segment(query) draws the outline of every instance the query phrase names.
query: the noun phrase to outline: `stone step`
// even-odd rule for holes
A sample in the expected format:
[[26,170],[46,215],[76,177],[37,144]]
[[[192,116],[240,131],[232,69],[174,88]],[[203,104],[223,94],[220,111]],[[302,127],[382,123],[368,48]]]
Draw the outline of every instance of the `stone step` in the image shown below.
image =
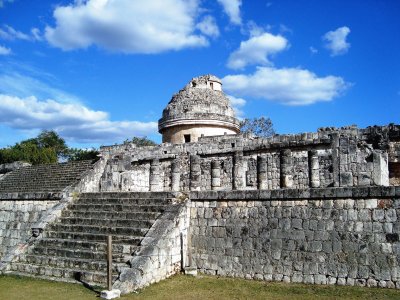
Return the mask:
[[[62,239],[50,238],[43,238],[39,240],[35,247],[48,248],[73,249],[80,249],[106,253],[107,249],[107,245],[106,242],[101,242],[81,240]],[[135,251],[138,246],[138,242],[133,245],[125,244],[120,244],[112,243],[112,252],[116,254],[131,254]]]
[[[113,236],[113,264],[114,280],[120,267],[127,267],[127,263],[138,249],[142,240],[156,220],[172,203],[173,193],[162,192],[140,193],[112,193],[84,193],[61,213],[61,217],[55,222],[47,226],[44,230],[42,236],[28,252],[20,256],[18,260],[11,264],[11,272],[16,273],[58,280],[74,281],[79,278],[83,281],[92,284],[105,284],[107,279],[106,272],[106,239],[108,234]],[[62,181],[53,181],[51,186],[62,186]],[[34,185],[37,181],[26,183],[27,187]]]
[[[8,274],[33,277],[38,278],[76,283],[77,281],[87,283],[93,285],[98,285],[105,286],[107,281],[107,274],[104,272],[89,271],[85,271],[78,269],[59,268],[40,265],[33,265],[21,263],[13,263],[11,266],[11,270]],[[115,282],[118,277],[118,274],[113,274],[113,282]]]
[[61,217],[58,222],[64,225],[80,225],[99,226],[106,227],[104,226],[113,227],[127,227],[147,229],[151,227],[155,220],[145,220],[123,219],[104,219],[93,218],[71,217]]
[[[73,240],[100,242],[104,242],[106,240],[107,234],[95,234],[87,232],[81,232],[55,231],[47,228],[44,234],[46,238],[68,239]],[[144,235],[126,235],[112,234],[113,244],[120,244],[139,245]]]
[[121,212],[119,211],[126,212],[163,212],[167,206],[163,205],[144,205],[136,206],[132,205],[110,204],[84,204],[76,203],[69,205],[68,209],[74,211],[104,211]]
[[156,220],[160,213],[158,212],[121,212],[99,211],[81,211],[63,210],[61,217],[76,217],[87,218],[110,219],[120,219],[141,220]]
[[57,192],[62,190],[66,187],[78,181],[84,172],[92,168],[93,164],[93,161],[81,161],[79,162],[70,162],[68,163],[39,165],[20,168],[7,174],[7,175],[4,179],[0,181],[0,191],[5,192]]
[[[59,268],[63,268],[79,270],[99,271],[103,272],[107,272],[107,264],[106,260],[91,260],[75,258],[65,257],[52,257],[44,256],[33,254],[27,254],[20,257],[17,262],[21,264],[40,265]],[[112,267],[113,273],[117,274],[118,270],[119,263],[113,261],[113,265]]]
[[91,192],[87,193],[81,193],[80,195],[80,199],[92,199],[115,198],[129,198],[136,199],[145,198],[160,199],[158,200],[165,199],[170,199],[175,198],[175,193],[167,192]]
[[49,225],[49,229],[53,231],[63,232],[86,233],[92,234],[115,235],[143,236],[145,235],[148,230],[143,228],[119,227],[107,227],[91,225],[74,225],[66,224],[55,223]]
[[[69,249],[51,248],[38,246],[31,249],[31,254],[35,255],[44,256],[55,258],[72,258],[76,259],[89,260],[106,261],[107,255],[105,251],[97,252],[92,251],[88,250],[78,249]],[[125,262],[125,255],[121,253],[113,253],[113,261],[118,262]]]
[[115,198],[106,197],[102,198],[86,198],[80,199],[76,202],[74,203],[79,204],[111,204],[116,205],[114,204],[129,205],[167,205],[171,203],[172,203],[172,199],[166,198],[168,199],[146,198],[121,198],[123,197]]

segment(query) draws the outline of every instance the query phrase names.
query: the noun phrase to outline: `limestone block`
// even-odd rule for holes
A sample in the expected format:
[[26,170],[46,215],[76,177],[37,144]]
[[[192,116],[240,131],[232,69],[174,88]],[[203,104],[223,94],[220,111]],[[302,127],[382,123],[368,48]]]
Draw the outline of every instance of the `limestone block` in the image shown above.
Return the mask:
[[353,176],[352,172],[341,172],[339,176],[340,178],[340,186],[353,186]]
[[389,176],[388,157],[388,153],[386,152],[378,152],[378,150],[377,150],[373,152],[373,181],[375,185],[386,186],[390,185],[389,184]]

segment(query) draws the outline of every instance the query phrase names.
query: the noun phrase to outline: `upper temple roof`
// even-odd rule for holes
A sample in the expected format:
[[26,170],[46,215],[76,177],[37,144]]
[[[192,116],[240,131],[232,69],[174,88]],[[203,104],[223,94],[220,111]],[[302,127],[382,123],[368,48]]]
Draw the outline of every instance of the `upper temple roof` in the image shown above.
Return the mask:
[[178,93],[174,94],[167,106],[163,111],[162,117],[159,121],[159,132],[166,127],[172,127],[179,120],[180,125],[184,124],[185,120],[190,121],[196,120],[197,123],[207,124],[207,121],[222,121],[226,126],[238,129],[239,122],[236,118],[234,111],[229,100],[222,90],[221,80],[213,75],[205,75],[194,78],[182,89]]

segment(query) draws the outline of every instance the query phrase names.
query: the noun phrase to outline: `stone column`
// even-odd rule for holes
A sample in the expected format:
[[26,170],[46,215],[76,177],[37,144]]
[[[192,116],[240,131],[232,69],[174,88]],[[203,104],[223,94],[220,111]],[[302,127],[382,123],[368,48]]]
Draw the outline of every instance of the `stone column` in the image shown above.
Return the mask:
[[178,159],[174,159],[171,164],[171,191],[173,191],[175,192],[180,190],[180,178],[181,174],[180,169],[180,162]]
[[258,189],[268,189],[267,169],[267,157],[262,155],[257,157],[257,175]]
[[161,177],[161,164],[159,160],[160,159],[154,159],[151,161],[150,168],[150,191],[162,191],[163,189],[163,181]]
[[374,150],[373,153],[373,182],[375,185],[384,186],[389,186],[389,177],[388,158],[388,153],[386,152],[382,152],[378,150]]
[[211,163],[211,186],[212,190],[214,190],[220,188],[221,184],[221,178],[220,180],[221,170],[221,166],[219,161],[215,160],[214,159]]
[[245,186],[245,182],[244,177],[245,177],[243,161],[243,152],[241,151],[237,151],[234,153],[233,160],[233,189],[235,190],[239,190],[244,188]]
[[339,152],[339,137],[338,133],[334,132],[329,135],[331,135],[331,139],[332,159],[332,166],[333,186],[335,187],[339,187],[340,185],[340,175],[339,177],[340,170],[339,163],[340,165]]
[[318,151],[316,150],[309,150],[308,153],[309,173],[309,177],[310,187],[315,188],[321,187],[320,186],[320,181],[319,168],[320,170],[319,164]]
[[351,167],[352,163],[356,163],[356,154],[357,146],[355,145],[355,141],[348,136],[339,136],[339,146],[338,150],[339,156],[339,179],[341,187],[353,186],[354,184],[353,172]]
[[201,187],[201,176],[200,157],[197,155],[191,155],[190,158],[190,190],[193,191],[199,191]]
[[289,188],[293,187],[293,160],[292,156],[291,151],[290,149],[285,149],[280,152],[280,172],[281,188]]

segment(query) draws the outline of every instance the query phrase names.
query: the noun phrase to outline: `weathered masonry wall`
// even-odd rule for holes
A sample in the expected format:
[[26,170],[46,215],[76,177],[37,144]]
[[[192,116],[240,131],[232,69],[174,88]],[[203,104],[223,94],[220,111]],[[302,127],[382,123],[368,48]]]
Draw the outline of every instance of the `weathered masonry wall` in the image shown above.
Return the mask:
[[195,191],[218,190],[274,190],[282,188],[302,188],[364,186],[374,185],[379,186],[395,185],[400,179],[398,167],[400,151],[399,143],[400,137],[400,125],[390,125],[379,127],[369,127],[361,130],[354,126],[339,128],[322,128],[316,133],[307,133],[292,135],[278,135],[268,138],[256,138],[240,135],[231,135],[199,138],[199,142],[176,145],[166,143],[151,147],[137,147],[132,144],[127,144],[101,148],[102,158],[105,162],[105,169],[100,179],[99,186],[101,191]]
[[135,254],[129,262],[130,267],[123,268],[118,279],[112,287],[118,289],[125,294],[159,281],[180,272],[183,264],[182,258],[187,256],[186,250],[187,248],[189,219],[189,207],[184,203],[172,205],[158,218],[141,243],[139,250],[135,251]]
[[27,239],[32,235],[31,226],[40,220],[45,215],[47,211],[59,202],[59,200],[49,200],[39,194],[26,195],[23,197],[17,194],[0,194],[0,263],[4,255],[17,246],[26,242]]
[[267,280],[324,284],[394,287],[400,288],[400,187],[369,187],[364,188],[338,188],[262,191],[210,192],[191,192],[191,218],[190,227],[192,264],[204,273]]

